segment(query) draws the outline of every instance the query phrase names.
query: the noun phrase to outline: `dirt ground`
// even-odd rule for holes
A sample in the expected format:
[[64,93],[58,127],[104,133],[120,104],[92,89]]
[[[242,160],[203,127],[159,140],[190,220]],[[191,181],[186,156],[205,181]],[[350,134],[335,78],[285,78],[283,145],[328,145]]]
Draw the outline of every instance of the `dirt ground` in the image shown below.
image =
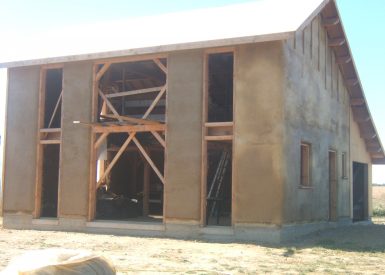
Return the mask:
[[339,273],[360,274],[383,274],[385,267],[385,218],[372,225],[356,225],[344,228],[329,230],[312,235],[299,241],[277,246],[270,246],[251,243],[227,243],[159,238],[146,238],[78,233],[17,230],[9,230],[0,228],[0,270],[6,266],[11,258],[28,250],[61,247],[59,248],[84,249],[99,253],[110,259],[117,268],[119,274],[255,274],[268,273],[283,274]]

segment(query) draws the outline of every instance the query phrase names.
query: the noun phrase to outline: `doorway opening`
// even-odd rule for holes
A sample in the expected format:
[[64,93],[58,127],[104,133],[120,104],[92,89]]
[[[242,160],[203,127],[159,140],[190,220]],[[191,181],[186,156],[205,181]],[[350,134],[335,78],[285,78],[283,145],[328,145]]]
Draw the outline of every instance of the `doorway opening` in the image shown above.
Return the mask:
[[353,222],[367,220],[369,216],[368,213],[368,165],[363,163],[353,162]]

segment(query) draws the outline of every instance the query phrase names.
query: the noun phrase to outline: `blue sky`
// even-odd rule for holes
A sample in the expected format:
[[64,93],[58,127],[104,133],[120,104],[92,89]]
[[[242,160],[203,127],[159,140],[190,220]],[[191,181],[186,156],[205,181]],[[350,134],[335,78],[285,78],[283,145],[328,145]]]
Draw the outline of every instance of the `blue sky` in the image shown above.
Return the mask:
[[[243,2],[251,2],[246,0],[143,0],[139,1],[125,0],[111,0],[107,1],[89,0],[0,0],[0,51],[2,41],[15,34],[21,36],[32,33],[52,30],[70,25],[74,25],[134,17],[207,7],[211,7]],[[385,76],[385,53],[383,49],[385,42],[385,0],[369,0],[365,1],[337,0],[338,5],[360,77],[369,105],[370,109],[382,141],[385,142],[385,91],[383,83]],[[5,78],[5,71],[0,70],[0,110],[4,110]],[[373,176],[373,181],[385,183],[385,167],[374,167]],[[0,113],[0,130],[4,115]]]

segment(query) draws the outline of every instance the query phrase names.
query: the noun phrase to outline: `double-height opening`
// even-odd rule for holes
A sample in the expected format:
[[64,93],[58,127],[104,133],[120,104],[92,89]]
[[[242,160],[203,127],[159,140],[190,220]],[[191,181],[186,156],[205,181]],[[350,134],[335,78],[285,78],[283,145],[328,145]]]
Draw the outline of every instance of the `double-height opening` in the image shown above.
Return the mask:
[[233,51],[225,51],[223,52],[215,52],[207,54],[205,60],[205,77],[203,121],[203,152],[202,182],[203,182],[201,223],[205,225],[215,225],[230,226],[232,223],[232,169],[233,135],[233,81],[234,59]]
[[163,214],[164,172],[164,161],[166,121],[167,67],[167,59],[161,57],[146,60],[106,62],[95,65],[94,74],[94,104],[92,130],[92,140],[89,219],[108,220],[162,221]]
[[42,68],[40,78],[39,105],[38,132],[37,164],[36,183],[36,194],[34,218],[45,217],[57,217],[58,213],[58,193],[60,169],[61,131],[61,117],[63,86],[63,72],[61,67],[56,68]]

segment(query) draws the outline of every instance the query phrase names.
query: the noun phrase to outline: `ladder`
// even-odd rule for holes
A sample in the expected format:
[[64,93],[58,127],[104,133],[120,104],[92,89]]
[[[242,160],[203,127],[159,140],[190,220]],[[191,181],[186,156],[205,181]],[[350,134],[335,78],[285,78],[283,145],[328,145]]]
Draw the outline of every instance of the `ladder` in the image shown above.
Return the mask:
[[[224,178],[230,158],[230,151],[226,148],[222,153],[218,165],[217,169],[211,183],[210,188],[210,189],[207,196],[207,200],[212,200],[213,202],[210,209],[209,208],[209,213],[208,218],[213,216],[216,208],[217,206],[217,201],[220,201],[219,197],[223,183]],[[213,195],[214,192],[214,197]]]

